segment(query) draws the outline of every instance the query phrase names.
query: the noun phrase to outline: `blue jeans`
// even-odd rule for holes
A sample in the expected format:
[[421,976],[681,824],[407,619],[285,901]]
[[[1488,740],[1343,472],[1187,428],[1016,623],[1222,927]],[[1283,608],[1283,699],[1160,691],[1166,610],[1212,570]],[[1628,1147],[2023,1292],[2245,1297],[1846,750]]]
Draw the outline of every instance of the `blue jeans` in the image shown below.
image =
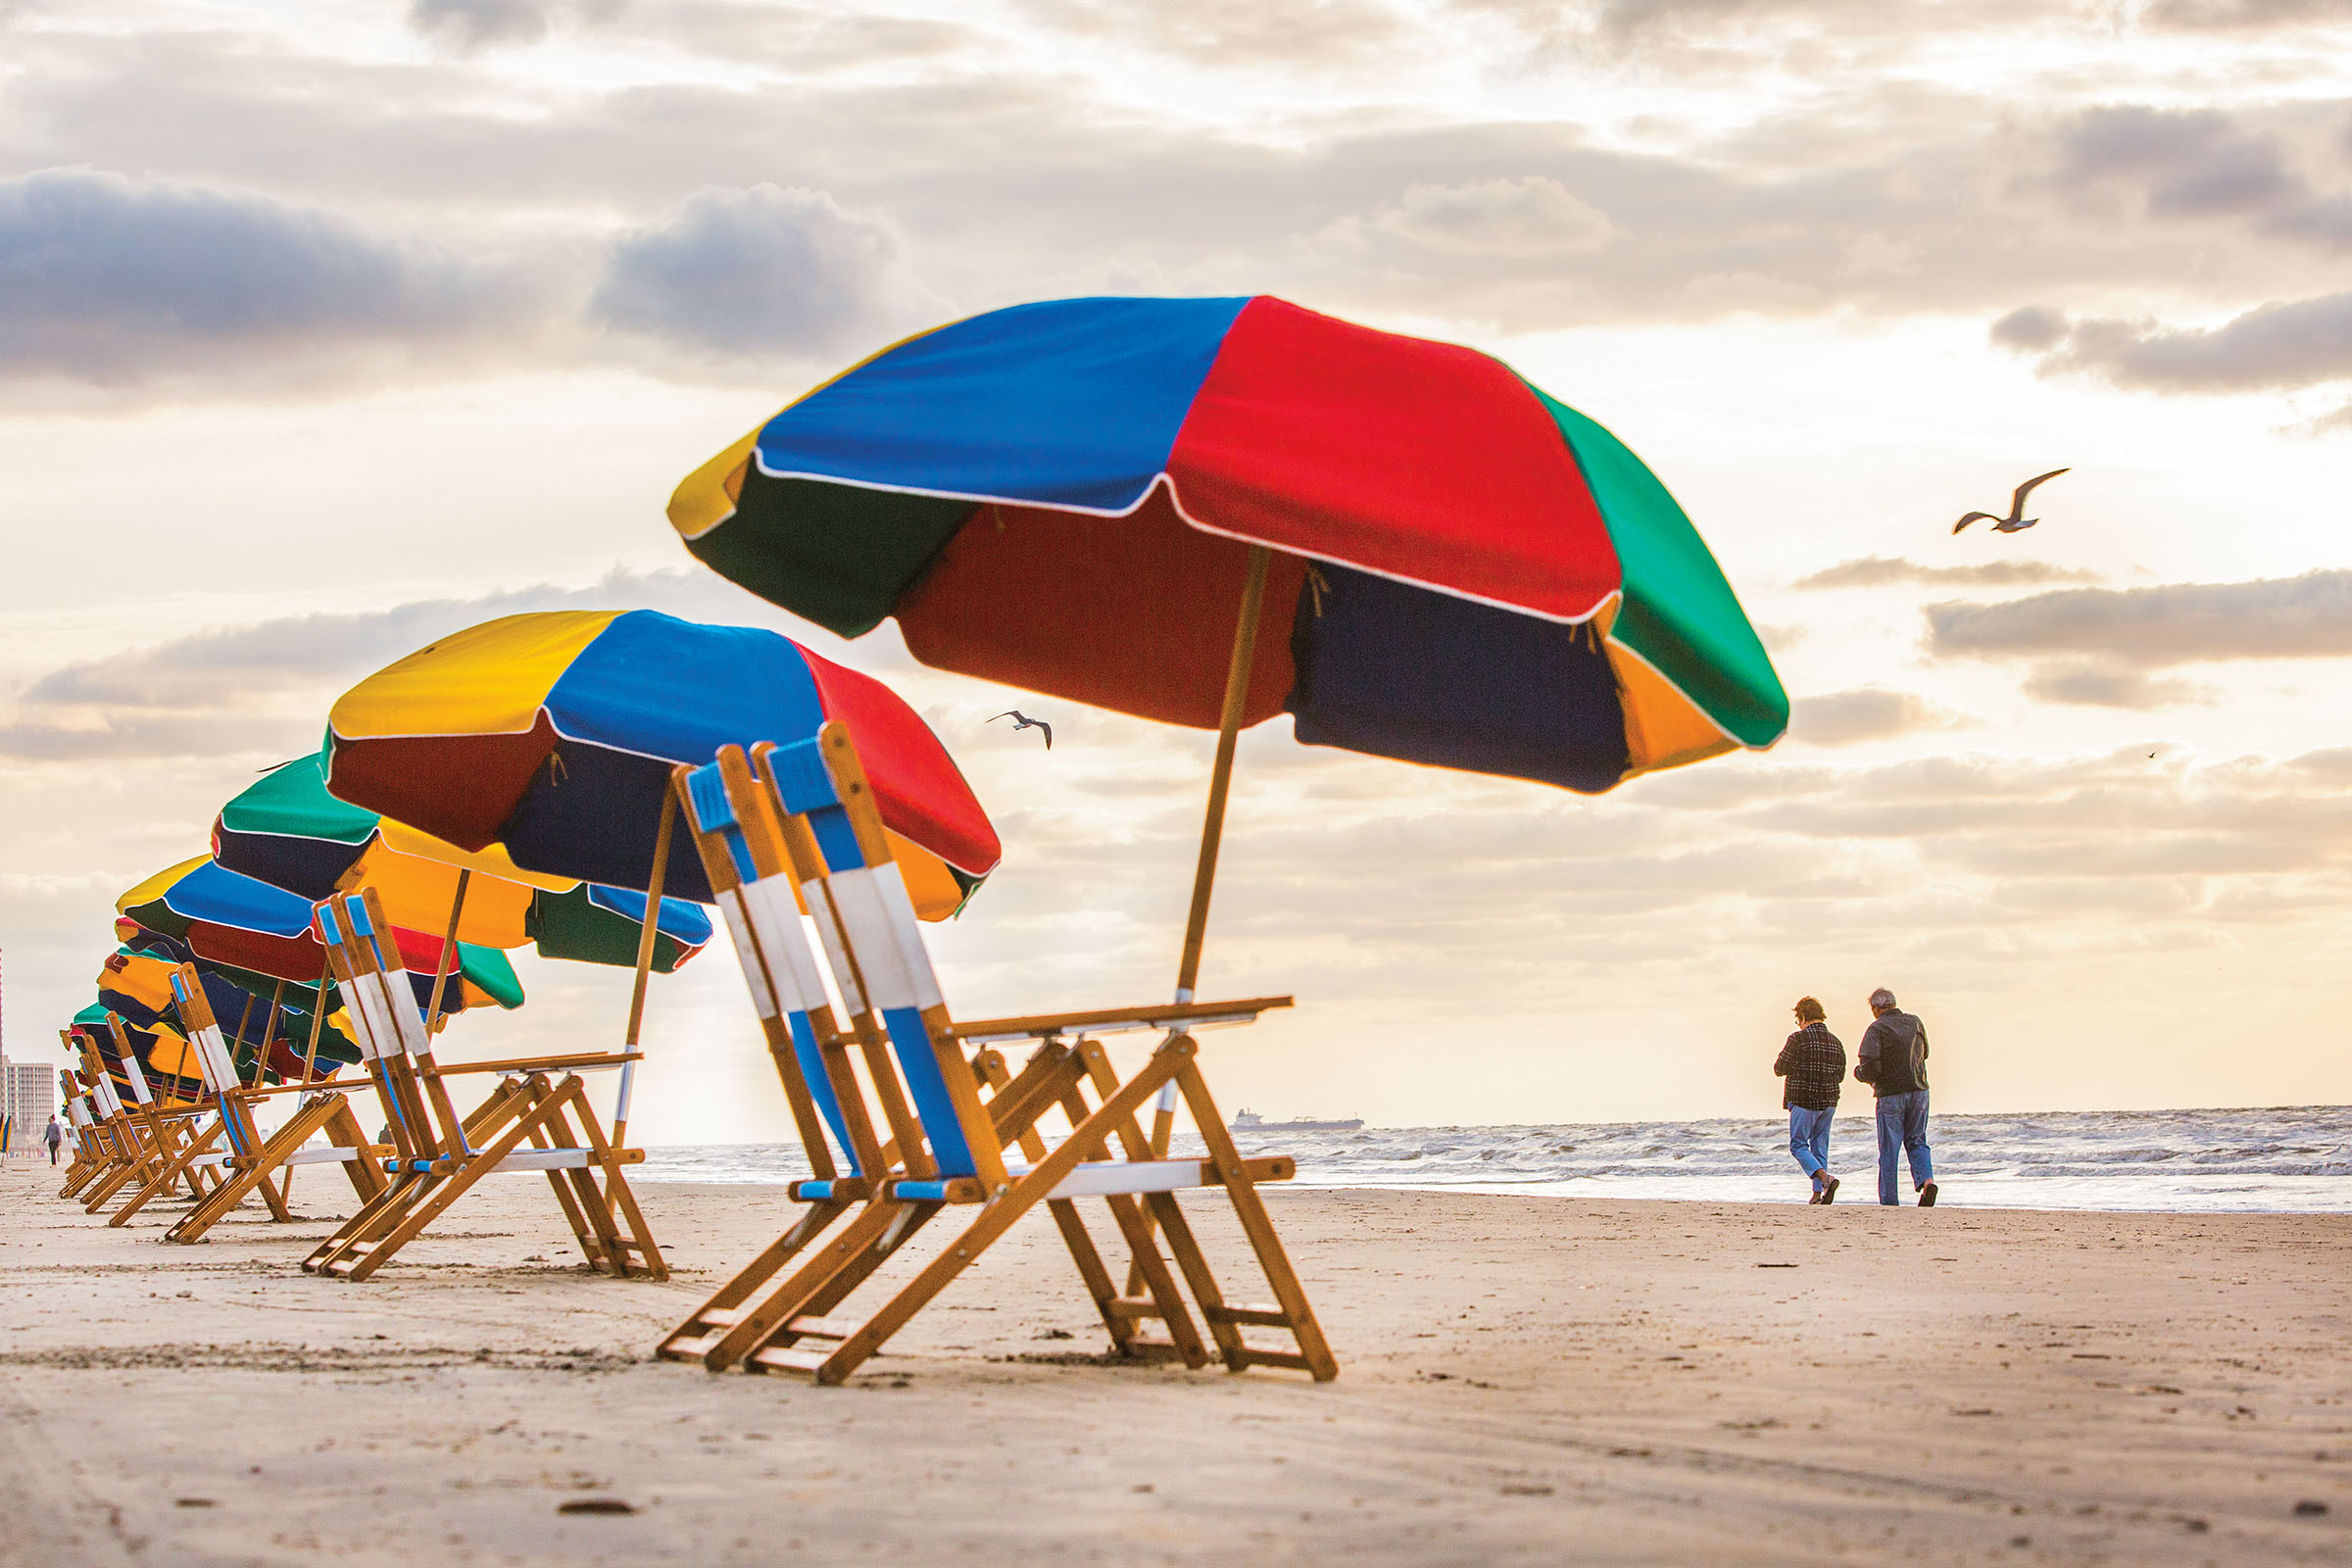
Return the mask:
[[1880,1098],[1875,1104],[1879,1150],[1879,1201],[1889,1206],[1898,1203],[1898,1152],[1906,1152],[1915,1189],[1933,1179],[1933,1165],[1927,1131],[1929,1116],[1929,1093],[1925,1090]]
[[1799,1165],[1819,1188],[1821,1175],[1827,1167],[1834,1109],[1815,1110],[1799,1106],[1789,1106],[1789,1151]]

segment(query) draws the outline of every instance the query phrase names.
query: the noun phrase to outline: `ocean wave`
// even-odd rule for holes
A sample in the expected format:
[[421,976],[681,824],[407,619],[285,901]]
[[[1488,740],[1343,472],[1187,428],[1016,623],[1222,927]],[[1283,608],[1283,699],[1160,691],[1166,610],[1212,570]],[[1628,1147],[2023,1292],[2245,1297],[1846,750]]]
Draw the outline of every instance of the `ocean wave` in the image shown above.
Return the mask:
[[[2352,1106],[2273,1109],[2014,1113],[1937,1116],[1932,1126],[1937,1171],[1948,1202],[2030,1207],[2352,1211]],[[1471,1190],[1731,1200],[1801,1200],[1806,1187],[1787,1151],[1787,1123],[1778,1117],[1638,1123],[1423,1127],[1298,1135],[1242,1134],[1245,1153],[1285,1153],[1298,1160],[1299,1184],[1322,1187]],[[776,1184],[808,1174],[798,1146],[778,1144],[653,1149],[638,1180]],[[1834,1127],[1831,1166],[1848,1179],[1847,1197],[1867,1201],[1876,1164],[1875,1131],[1866,1102],[1843,1112]],[[1179,1137],[1170,1153],[1189,1158],[1206,1152],[1196,1137]]]

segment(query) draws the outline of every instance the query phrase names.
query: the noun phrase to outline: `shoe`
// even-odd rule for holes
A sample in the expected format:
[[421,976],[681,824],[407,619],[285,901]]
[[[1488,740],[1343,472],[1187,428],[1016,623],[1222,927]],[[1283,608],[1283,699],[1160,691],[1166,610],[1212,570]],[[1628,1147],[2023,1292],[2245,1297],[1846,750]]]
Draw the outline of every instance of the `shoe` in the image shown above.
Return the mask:
[[1815,1201],[1825,1205],[1834,1203],[1836,1194],[1840,1184],[1838,1178],[1832,1176],[1827,1179],[1826,1184]]
[[1820,1190],[1816,1189],[1807,1200],[1808,1204],[1817,1205],[1823,1202],[1823,1196]]
[[1918,1206],[1925,1207],[1936,1206],[1937,1199],[1937,1185],[1934,1180],[1930,1180],[1919,1189]]

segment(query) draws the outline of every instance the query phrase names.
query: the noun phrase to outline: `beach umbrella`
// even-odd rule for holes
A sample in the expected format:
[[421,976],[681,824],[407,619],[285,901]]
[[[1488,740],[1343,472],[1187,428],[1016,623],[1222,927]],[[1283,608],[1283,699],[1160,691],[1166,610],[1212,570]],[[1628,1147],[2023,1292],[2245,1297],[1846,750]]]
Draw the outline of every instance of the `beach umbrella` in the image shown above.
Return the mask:
[[997,834],[945,749],[909,707],[878,680],[832,663],[769,630],[702,625],[650,611],[548,612],[509,616],[457,632],[361,681],[332,706],[325,756],[325,783],[334,796],[474,853],[498,846],[518,870],[713,902],[697,853],[671,844],[657,868],[657,842],[665,839],[672,765],[708,763],[721,745],[808,738],[827,720],[844,720],[853,729],[919,913],[934,920],[952,915],[1000,860]]
[[221,1022],[240,1071],[249,1078],[257,1055],[268,1073],[285,1081],[304,1081],[307,1064],[325,1063],[328,1073],[360,1060],[359,1047],[336,1022],[341,1001],[330,984],[323,1001],[328,1016],[315,1021],[312,1012],[323,1000],[310,988],[289,989],[284,980],[194,958],[185,946],[134,926],[121,950],[104,961],[98,980],[100,1004],[134,1028],[150,1030],[166,1024],[184,1035],[169,980],[182,962],[194,962],[216,1018]]
[[[274,768],[224,806],[213,829],[214,858],[226,868],[319,903],[341,889],[372,886],[395,924],[430,923],[447,933],[446,912],[458,908],[457,940],[508,950],[530,945],[544,957],[618,965],[634,962],[646,900],[642,893],[520,870],[498,847],[472,853],[335,798],[325,788],[323,756],[314,754]],[[681,899],[663,899],[652,965],[657,972],[670,973],[708,944],[713,928],[700,906]]]
[[[234,976],[199,959],[197,973],[242,1078],[254,1084],[257,1061],[264,1075],[290,1082],[306,1081],[322,1062],[327,1074],[361,1059],[358,1046],[338,1023],[340,1001],[331,991],[325,1001],[329,1017],[314,1020],[313,1010],[320,1002],[312,990],[240,971]],[[169,983],[180,963],[167,952],[126,947],[106,958],[98,978],[99,1003],[134,1028],[151,1031],[168,1027],[177,1036],[187,1035]]]
[[[474,853],[498,846],[520,870],[714,903],[698,852],[674,842],[673,767],[709,763],[722,745],[808,739],[827,721],[844,721],[854,734],[916,914],[935,921],[956,913],[1002,858],[997,834],[954,761],[920,717],[888,687],[763,629],[703,625],[651,611],[544,612],[504,617],[455,633],[361,681],[331,707],[325,754],[326,786],[334,796]],[[632,1055],[639,1049],[654,927],[644,927],[623,1045]],[[636,1066],[624,1064],[615,1098],[612,1143],[623,1141]]]
[[[117,899],[117,912],[141,928],[183,943],[196,958],[314,987],[327,975],[324,951],[312,928],[312,904],[298,895],[226,869],[207,857],[193,858],[143,881]],[[492,1004],[509,1009],[521,1005],[524,994],[511,963],[499,949],[457,943],[457,961],[437,1000],[443,1013]],[[392,935],[418,990],[420,1007],[434,1004],[432,977],[443,969],[443,937],[396,923]]]
[[909,338],[824,383],[687,477],[671,500],[669,518],[692,554],[756,594],[850,638],[892,616],[922,662],[1153,719],[1221,731],[1177,988],[1189,1000],[1197,973],[1237,730],[1289,711],[1298,741],[1597,793],[1642,773],[1778,740],[1788,703],[1764,650],[1708,549],[1661,481],[1606,429],[1476,350],[1373,330],[1263,296],[1216,299],[1075,299],[1003,309]]
[[[192,1103],[202,1097],[203,1085],[196,1058],[183,1036],[172,1025],[159,1022],[148,1030],[123,1022],[122,1033],[161,1104]],[[115,1011],[102,1001],[80,1009],[73,1019],[73,1031],[87,1034],[124,1092],[130,1091],[128,1074],[122,1066],[109,1018]]]

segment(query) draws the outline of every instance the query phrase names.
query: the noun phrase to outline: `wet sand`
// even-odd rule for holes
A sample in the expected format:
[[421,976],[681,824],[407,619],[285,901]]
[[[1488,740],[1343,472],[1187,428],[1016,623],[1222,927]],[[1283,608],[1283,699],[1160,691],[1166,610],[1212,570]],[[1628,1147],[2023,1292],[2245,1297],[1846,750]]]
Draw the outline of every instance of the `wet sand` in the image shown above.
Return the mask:
[[[368,1284],[317,1281],[294,1265],[350,1201],[333,1174],[303,1170],[289,1226],[248,1211],[191,1250],[158,1245],[172,1207],[114,1231],[56,1198],[47,1167],[0,1169],[0,1563],[821,1563],[898,1553],[909,1561],[1497,1563],[2340,1563],[2352,1559],[2352,1218],[1971,1211],[1956,1188],[1938,1210],[1616,1201],[1373,1192],[1275,1192],[1270,1201],[1344,1365],[1340,1381],[1101,1363],[1099,1330],[1050,1223],[1028,1221],[844,1390],[650,1361],[650,1347],[715,1278],[790,1219],[774,1189],[644,1185],[642,1201],[678,1273],[659,1286],[583,1275],[543,1183],[502,1179]],[[632,1514],[560,1514],[586,1498],[619,1498]],[[1208,1214],[1222,1262],[1237,1255],[1230,1226]],[[1229,1295],[1264,1296],[1227,1260]]]

